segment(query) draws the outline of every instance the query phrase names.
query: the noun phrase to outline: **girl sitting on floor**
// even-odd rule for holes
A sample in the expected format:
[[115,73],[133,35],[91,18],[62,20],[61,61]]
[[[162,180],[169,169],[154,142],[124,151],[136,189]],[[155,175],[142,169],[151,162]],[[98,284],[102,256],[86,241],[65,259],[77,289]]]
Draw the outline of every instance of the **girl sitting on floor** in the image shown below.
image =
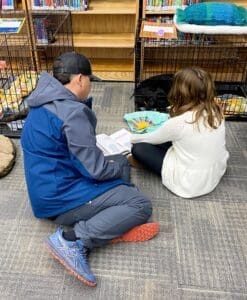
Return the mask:
[[214,99],[215,93],[215,87],[211,75],[200,68],[196,67],[192,67],[183,69],[177,72],[174,77],[172,86],[168,96],[170,104],[170,114],[171,118],[167,121],[158,129],[152,133],[140,134],[133,134],[131,141],[133,145],[132,151],[133,157],[148,169],[162,176],[162,183],[171,191],[181,197],[188,198],[200,196],[211,192],[218,184],[226,170],[229,155],[225,145],[225,124],[223,114],[220,107],[216,103]]

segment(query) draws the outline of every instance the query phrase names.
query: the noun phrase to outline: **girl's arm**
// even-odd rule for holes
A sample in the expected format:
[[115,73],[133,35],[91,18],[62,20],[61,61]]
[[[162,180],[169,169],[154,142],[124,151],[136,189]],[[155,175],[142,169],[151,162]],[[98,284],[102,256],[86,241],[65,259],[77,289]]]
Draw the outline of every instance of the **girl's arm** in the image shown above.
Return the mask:
[[161,144],[166,142],[171,141],[171,142],[177,140],[182,136],[182,132],[185,124],[184,120],[180,115],[179,117],[175,117],[170,119],[167,121],[159,128],[153,132],[144,134],[132,134],[131,139],[131,143],[139,143],[144,142],[152,144]]

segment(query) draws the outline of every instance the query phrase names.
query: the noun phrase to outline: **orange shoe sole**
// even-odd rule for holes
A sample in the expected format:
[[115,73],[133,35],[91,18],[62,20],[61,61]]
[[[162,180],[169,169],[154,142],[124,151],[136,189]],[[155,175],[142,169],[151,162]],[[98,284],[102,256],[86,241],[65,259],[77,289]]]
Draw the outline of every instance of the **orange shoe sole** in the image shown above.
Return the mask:
[[151,239],[155,236],[156,236],[159,231],[160,226],[159,223],[146,223],[135,227],[121,236],[116,238],[111,241],[111,243],[126,242],[142,242]]
[[64,266],[64,268],[70,272],[73,276],[86,285],[91,287],[95,287],[96,285],[96,283],[92,282],[89,281],[84,278],[77,273],[71,268],[62,260],[60,258],[56,253],[50,246],[46,241],[45,243],[45,247],[48,252],[60,263]]

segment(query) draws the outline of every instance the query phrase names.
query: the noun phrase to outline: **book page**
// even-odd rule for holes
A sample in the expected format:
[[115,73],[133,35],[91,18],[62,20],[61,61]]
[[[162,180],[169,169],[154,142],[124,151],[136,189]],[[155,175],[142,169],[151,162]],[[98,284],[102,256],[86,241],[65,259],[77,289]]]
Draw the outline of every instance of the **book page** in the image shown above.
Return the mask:
[[98,148],[100,148],[106,157],[108,155],[113,155],[122,153],[126,151],[126,148],[125,148],[119,144],[112,138],[109,136],[105,134],[99,134],[96,136],[97,144]]
[[132,144],[130,142],[131,133],[127,130],[123,128],[123,129],[120,130],[110,135],[111,139],[112,138],[120,145],[125,149],[125,152],[131,152]]

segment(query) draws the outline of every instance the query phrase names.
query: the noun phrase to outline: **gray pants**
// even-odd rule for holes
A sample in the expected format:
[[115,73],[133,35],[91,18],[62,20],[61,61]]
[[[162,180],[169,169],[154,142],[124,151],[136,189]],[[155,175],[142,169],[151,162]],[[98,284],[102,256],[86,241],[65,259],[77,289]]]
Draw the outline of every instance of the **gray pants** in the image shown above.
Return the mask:
[[99,247],[105,245],[110,240],[123,234],[132,228],[136,226],[144,223],[148,220],[152,213],[152,207],[150,199],[140,192],[137,188],[132,186],[120,185],[108,191],[89,202],[79,207],[69,211],[57,217],[54,221],[56,224],[73,226],[76,236],[82,240],[85,246],[91,249],[95,247]]

